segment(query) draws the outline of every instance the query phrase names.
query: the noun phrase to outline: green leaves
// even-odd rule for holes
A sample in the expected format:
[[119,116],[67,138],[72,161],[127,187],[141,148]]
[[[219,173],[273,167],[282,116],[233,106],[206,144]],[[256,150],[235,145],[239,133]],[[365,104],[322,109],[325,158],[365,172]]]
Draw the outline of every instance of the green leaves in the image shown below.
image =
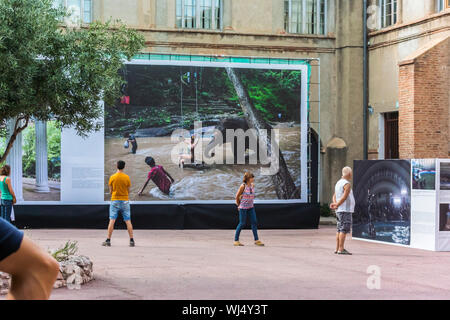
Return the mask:
[[23,174],[26,177],[35,177],[36,160],[35,145],[35,137],[36,139],[34,122],[26,128],[23,132],[22,156]]
[[95,121],[102,115],[101,99],[111,104],[120,97],[120,87],[123,81],[118,72],[122,67],[125,59],[130,59],[144,47],[144,37],[117,21],[105,23],[95,22],[88,27],[78,28],[67,28],[60,24],[68,14],[64,10],[52,8],[52,0],[0,0],[0,122],[4,123],[7,119],[20,116],[43,120],[57,120],[62,127],[74,126],[81,136],[101,128],[101,124]]
[[[240,72],[242,84],[246,87],[249,97],[256,109],[260,111],[263,117],[267,121],[276,121],[278,113],[282,113],[284,120],[299,121],[300,99],[300,86],[301,72],[292,70],[244,70]],[[236,103],[239,101],[231,82],[227,82],[227,86],[231,97],[229,100]]]
[[49,254],[51,254],[56,261],[61,262],[67,260],[69,256],[75,255],[78,251],[78,242],[69,240],[62,246],[55,250],[49,250]]

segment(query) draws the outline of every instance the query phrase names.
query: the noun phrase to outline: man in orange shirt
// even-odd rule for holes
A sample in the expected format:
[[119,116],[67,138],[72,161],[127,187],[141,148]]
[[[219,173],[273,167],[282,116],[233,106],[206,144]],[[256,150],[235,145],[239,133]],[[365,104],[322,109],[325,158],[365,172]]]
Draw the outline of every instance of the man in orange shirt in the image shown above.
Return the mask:
[[117,172],[109,178],[109,188],[111,195],[111,201],[109,215],[108,236],[106,240],[102,245],[105,246],[111,246],[111,236],[114,229],[114,225],[120,211],[126,224],[130,239],[130,247],[134,247],[135,243],[133,237],[133,228],[131,222],[131,216],[129,198],[129,190],[131,186],[131,182],[129,176],[124,173],[125,162],[121,160],[117,162]]

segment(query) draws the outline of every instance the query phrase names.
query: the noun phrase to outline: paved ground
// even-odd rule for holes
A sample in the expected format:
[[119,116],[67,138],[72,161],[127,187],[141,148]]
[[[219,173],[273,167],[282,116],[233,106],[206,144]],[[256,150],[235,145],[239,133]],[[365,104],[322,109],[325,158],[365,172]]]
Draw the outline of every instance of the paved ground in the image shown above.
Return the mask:
[[48,183],[50,190],[48,193],[40,193],[35,191],[36,184],[35,179],[29,178],[23,178],[23,196],[26,201],[60,201],[60,182],[49,180]]
[[[27,234],[45,248],[57,247],[67,240],[78,240],[80,253],[91,257],[94,262],[95,281],[83,286],[81,290],[69,290],[65,288],[54,290],[52,299],[294,299],[415,299],[450,298],[450,274],[447,269],[450,264],[450,253],[437,253],[401,247],[350,240],[347,248],[353,252],[354,256],[338,256],[333,253],[335,242],[333,226],[324,226],[317,230],[261,230],[261,237],[266,243],[267,247],[255,247],[252,243],[249,230],[244,230],[241,238],[246,247],[232,247],[233,230],[172,231],[164,230],[139,230],[135,232],[137,247],[129,249],[126,231],[118,229],[113,236],[112,248],[100,247],[106,233],[99,230],[28,230]],[[379,266],[381,273],[381,290],[371,290],[367,289],[367,268],[372,265]]]

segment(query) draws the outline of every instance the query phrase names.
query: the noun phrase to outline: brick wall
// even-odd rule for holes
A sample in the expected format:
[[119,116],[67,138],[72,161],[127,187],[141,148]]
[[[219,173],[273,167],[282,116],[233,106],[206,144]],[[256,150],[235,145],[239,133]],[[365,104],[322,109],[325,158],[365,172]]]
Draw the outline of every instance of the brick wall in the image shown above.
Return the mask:
[[450,133],[450,105],[449,86],[450,36],[445,39],[438,41],[432,45],[418,50],[417,54],[399,64],[399,140],[400,158],[445,158],[449,157]]

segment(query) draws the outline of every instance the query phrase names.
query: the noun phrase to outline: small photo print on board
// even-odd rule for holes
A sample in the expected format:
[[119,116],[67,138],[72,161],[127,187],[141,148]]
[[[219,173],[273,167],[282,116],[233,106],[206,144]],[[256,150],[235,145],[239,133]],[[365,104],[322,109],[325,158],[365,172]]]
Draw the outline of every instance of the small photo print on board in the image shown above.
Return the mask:
[[450,190],[450,162],[441,162],[440,165],[440,189],[443,190]]
[[435,159],[415,159],[411,161],[412,167],[412,189],[421,190],[435,190],[436,172],[436,163]]
[[450,204],[448,203],[444,203],[440,204],[440,219],[439,226],[440,226],[439,230],[442,231],[450,231]]

